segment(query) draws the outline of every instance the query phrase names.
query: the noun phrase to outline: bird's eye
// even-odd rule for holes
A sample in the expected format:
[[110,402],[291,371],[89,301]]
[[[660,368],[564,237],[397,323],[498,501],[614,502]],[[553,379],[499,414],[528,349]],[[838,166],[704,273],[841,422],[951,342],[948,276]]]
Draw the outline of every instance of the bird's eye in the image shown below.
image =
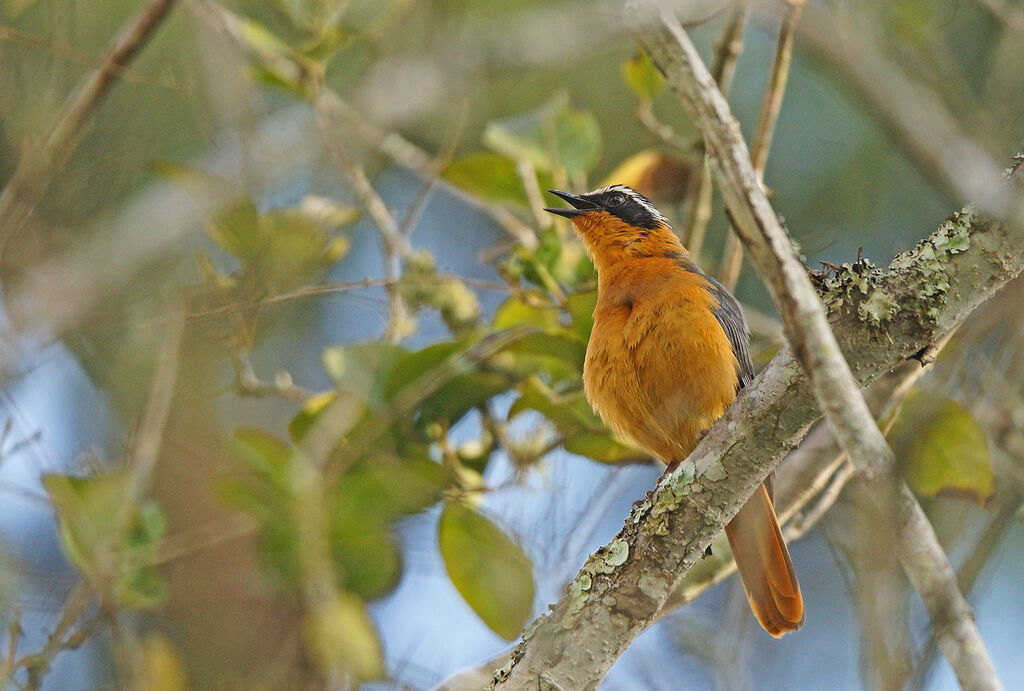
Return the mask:
[[626,199],[624,195],[618,193],[614,193],[608,197],[607,202],[608,206],[616,206],[620,205],[624,203]]

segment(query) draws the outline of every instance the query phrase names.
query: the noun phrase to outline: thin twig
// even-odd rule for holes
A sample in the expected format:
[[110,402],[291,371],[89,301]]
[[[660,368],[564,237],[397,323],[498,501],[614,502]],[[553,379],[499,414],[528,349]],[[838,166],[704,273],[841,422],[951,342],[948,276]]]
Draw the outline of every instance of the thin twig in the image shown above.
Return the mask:
[[[738,58],[742,51],[744,34],[749,7],[749,0],[739,0],[736,4],[725,29],[717,45],[712,70],[712,75],[723,94],[728,95],[730,90]],[[684,239],[684,243],[695,256],[699,256],[703,247],[707,225],[711,217],[713,189],[710,172],[702,146],[701,153],[701,172],[694,190],[690,196],[690,212]]]
[[843,77],[844,87],[854,91],[890,136],[890,140],[908,157],[920,174],[951,200],[970,199],[987,215],[997,220],[1015,223],[1024,221],[1024,204],[1011,186],[1003,185],[1004,173],[996,158],[984,147],[970,127],[964,125],[933,90],[913,79],[902,69],[887,58],[872,36],[865,32],[850,35],[850,27],[840,23],[828,12],[809,6],[799,26],[803,46],[815,53],[825,64]]
[[653,31],[648,27],[641,41],[681,99],[692,120],[705,135],[715,175],[736,229],[763,277],[768,281],[785,323],[788,340],[808,375],[816,397],[840,445],[857,468],[880,510],[894,520],[903,569],[923,600],[931,618],[935,634],[960,683],[966,688],[993,689],[1002,688],[968,604],[958,589],[952,568],[921,508],[905,484],[893,475],[894,457],[869,410],[828,323],[823,307],[765,194],[724,96],[719,92],[682,27],[670,13],[659,10]]
[[100,66],[87,75],[68,98],[40,141],[37,148],[23,151],[17,167],[0,195],[0,257],[2,257],[8,240],[23,228],[55,175],[63,167],[85,133],[87,123],[126,66],[130,64],[152,36],[174,5],[177,0],[153,0],[145,9],[126,23],[107,48]]
[[837,501],[847,483],[853,476],[856,470],[852,464],[844,463],[833,476],[829,485],[821,495],[813,507],[805,513],[798,514],[787,527],[784,533],[786,541],[792,541],[800,539],[816,526]]
[[138,441],[132,454],[131,477],[127,498],[123,506],[128,514],[121,527],[126,530],[130,516],[137,506],[148,494],[163,443],[164,431],[170,411],[178,373],[179,353],[185,326],[185,308],[176,301],[170,310],[172,315],[157,358],[154,377],[147,406],[138,432]]
[[[999,509],[957,572],[957,580],[962,592],[971,593],[984,566],[990,562],[992,556],[1008,531],[1014,524],[1023,499],[1021,495],[1015,493],[1001,499],[998,504]],[[918,657],[913,681],[908,687],[925,689],[930,671],[934,669],[934,660],[937,653],[936,637],[932,635]]]
[[[763,178],[777,120],[784,96],[790,70],[797,23],[807,0],[787,0],[788,7],[780,29],[770,82],[765,92],[751,149],[751,159],[759,181],[763,186]],[[727,235],[719,276],[722,283],[730,290],[735,288],[742,267],[743,249],[739,238],[734,231]]]
[[393,282],[388,284],[389,308],[389,321],[384,340],[395,344],[406,335],[409,313],[400,292],[394,284],[400,278],[402,261],[413,254],[412,247],[385,203],[369,181],[364,170],[332,136],[330,112],[327,101],[323,97],[323,87],[318,85],[313,101],[319,129],[326,144],[344,173],[357,197],[377,227],[382,240],[382,250],[386,277]]
[[89,589],[84,581],[79,581],[68,596],[60,617],[41,650],[24,656],[14,663],[12,674],[22,669],[27,670],[28,678],[25,688],[39,688],[55,657],[61,652],[69,648],[69,641],[72,635],[71,630],[85,612],[89,602]]

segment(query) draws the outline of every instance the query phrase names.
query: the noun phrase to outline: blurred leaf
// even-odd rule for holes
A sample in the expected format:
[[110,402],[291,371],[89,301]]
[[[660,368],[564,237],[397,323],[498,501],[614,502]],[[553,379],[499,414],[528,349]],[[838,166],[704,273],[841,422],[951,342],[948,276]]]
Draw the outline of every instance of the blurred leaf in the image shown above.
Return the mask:
[[178,652],[169,638],[161,633],[155,631],[146,634],[141,646],[141,669],[137,688],[153,691],[188,691],[191,687],[189,683],[185,667]]
[[547,374],[550,383],[563,382],[579,382],[583,367],[586,350],[586,343],[578,339],[574,332],[561,328],[560,331],[552,333],[537,333],[528,335],[506,349],[507,354],[513,356],[510,370],[522,376],[530,374]]
[[401,575],[402,563],[401,553],[386,528],[368,521],[334,528],[331,541],[334,557],[344,577],[343,581],[347,589],[367,599],[383,596],[396,586]]
[[23,12],[34,4],[38,0],[4,0],[3,5],[5,12],[11,19],[15,19]]
[[336,400],[338,396],[338,391],[332,390],[316,394],[306,399],[300,412],[293,417],[288,426],[290,439],[296,444],[300,442],[315,422],[316,418],[325,408]]
[[534,586],[530,561],[518,546],[490,521],[472,509],[458,502],[448,502],[440,517],[439,534],[440,550],[451,580],[464,599],[491,629],[506,639],[514,639],[526,623],[532,611]]
[[361,680],[383,679],[385,675],[383,651],[371,619],[361,598],[350,593],[340,592],[334,597],[329,599],[316,610],[310,613],[305,623],[304,632],[309,650],[324,670],[340,670]]
[[[44,475],[43,483],[57,512],[59,537],[69,560],[96,587],[125,608],[147,608],[159,605],[166,595],[165,585],[151,564],[158,543],[165,533],[166,521],[162,512],[153,502],[146,502],[138,507],[126,507],[131,472],[126,467],[100,475],[82,478],[59,475]],[[128,526],[121,524],[127,510]],[[125,535],[117,535],[122,528],[128,529]]]
[[886,22],[889,32],[903,43],[926,47],[936,38],[937,21],[949,21],[938,17],[940,12],[945,13],[938,4],[930,0],[891,0],[884,5]]
[[555,128],[559,161],[570,176],[576,176],[587,173],[596,165],[600,157],[601,143],[601,131],[596,117],[589,111],[568,106],[558,112],[555,124]]
[[370,519],[379,523],[421,511],[440,500],[442,491],[448,482],[442,465],[426,458],[389,459],[379,458],[356,465],[341,477],[335,492],[335,522],[339,525],[347,525]]
[[208,222],[207,227],[210,238],[223,249],[241,260],[249,259],[258,255],[263,249],[263,241],[259,225],[259,213],[252,199],[245,198],[236,201]]
[[622,63],[623,78],[626,84],[637,97],[646,101],[652,101],[663,91],[665,84],[664,77],[651,61],[645,52],[639,51]]
[[495,396],[508,390],[512,384],[506,376],[493,372],[473,372],[455,376],[452,380],[426,399],[418,408],[416,419],[419,424],[440,421],[453,424],[460,420],[465,414]]
[[611,433],[597,433],[585,431],[581,431],[572,434],[565,439],[563,446],[570,453],[590,458],[601,463],[614,464],[625,462],[635,462],[650,456],[635,446],[624,443]]
[[[543,330],[558,328],[560,325],[558,312],[552,307],[540,306],[527,303],[517,296],[512,296],[503,302],[495,312],[492,322],[493,327],[497,330],[506,329],[516,325],[523,324],[531,325]],[[541,296],[537,295],[538,300],[543,300]]]
[[329,62],[343,45],[353,36],[353,32],[346,27],[335,24],[330,24],[323,27],[317,34],[301,44],[298,48],[298,53],[309,59],[325,63]]
[[523,206],[529,206],[529,201],[518,173],[513,159],[497,153],[482,152],[468,155],[453,161],[445,170],[443,176],[446,180],[472,195],[486,200],[508,202]]
[[567,299],[568,310],[571,318],[573,328],[581,339],[585,342],[589,340],[593,325],[593,314],[596,307],[597,297],[597,290],[570,295]]
[[588,431],[602,434],[606,429],[592,410],[581,389],[561,396],[536,377],[532,376],[527,379],[520,396],[511,407],[508,415],[509,419],[527,409],[534,410],[541,413],[555,424],[563,434],[570,435],[580,431]]
[[343,237],[332,238],[319,224],[302,212],[294,210],[275,210],[264,215],[260,222],[260,233],[263,244],[257,261],[253,262],[254,271],[261,284],[280,289],[295,287],[317,277],[348,250],[348,239]]
[[922,390],[913,390],[907,397],[896,421],[888,436],[908,482],[915,492],[924,496],[957,496],[984,504],[994,491],[994,479],[990,454],[984,432],[971,413],[954,401]]
[[[322,353],[321,358],[325,371],[339,389],[346,391],[367,402],[372,407],[378,409],[384,406],[395,389],[388,388],[393,369],[410,353],[407,349],[400,346],[377,343],[327,347]],[[415,370],[411,369],[409,374],[414,374]],[[409,375],[403,374],[400,378]]]
[[547,172],[560,165],[571,175],[587,172],[595,165],[599,157],[601,142],[600,129],[595,116],[590,112],[575,108],[570,104],[568,94],[561,91],[549,101],[533,111],[506,119],[491,122],[486,126],[483,138],[484,144],[493,150],[513,160],[523,159],[528,161],[539,171]]
[[292,454],[292,447],[275,436],[259,428],[251,427],[243,427],[236,430],[233,439],[232,448],[236,455],[254,469],[271,477],[284,481],[287,477],[288,467]]

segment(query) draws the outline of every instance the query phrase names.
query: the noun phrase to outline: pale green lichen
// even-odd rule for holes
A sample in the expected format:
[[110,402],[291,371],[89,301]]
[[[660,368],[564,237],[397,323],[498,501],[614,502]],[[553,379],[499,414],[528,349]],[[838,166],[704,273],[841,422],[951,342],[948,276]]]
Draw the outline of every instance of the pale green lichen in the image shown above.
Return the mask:
[[854,263],[846,263],[819,277],[817,282],[822,301],[830,310],[855,309],[858,318],[877,329],[883,329],[901,314],[917,320],[924,328],[931,328],[942,314],[946,295],[950,289],[948,270],[950,256],[966,251],[970,247],[972,229],[977,220],[977,211],[972,204],[962,210],[952,215],[932,234],[918,243],[913,249],[896,256],[888,267],[886,285],[899,286],[891,277],[902,274],[904,285],[913,290],[913,294],[905,294],[897,288],[886,289],[882,287],[883,272],[868,261],[861,259]]
[[716,482],[723,480],[727,477],[727,473],[722,463],[720,458],[715,458],[709,465],[702,476],[709,481]]
[[568,587],[566,608],[566,612],[562,619],[562,624],[565,629],[572,628],[576,623],[579,612],[581,612],[587,602],[593,582],[591,575],[584,571],[579,574]]
[[630,515],[634,525],[640,522],[652,506],[652,502],[648,499],[645,499],[633,508]]
[[654,498],[649,514],[647,529],[649,533],[657,535],[668,535],[668,514],[676,510],[684,498],[691,493],[691,486],[694,482],[696,469],[692,461],[687,460],[663,483]]
[[614,567],[622,565],[627,560],[629,552],[629,545],[623,540],[617,537],[608,547],[608,553],[605,557],[604,560],[607,565]]

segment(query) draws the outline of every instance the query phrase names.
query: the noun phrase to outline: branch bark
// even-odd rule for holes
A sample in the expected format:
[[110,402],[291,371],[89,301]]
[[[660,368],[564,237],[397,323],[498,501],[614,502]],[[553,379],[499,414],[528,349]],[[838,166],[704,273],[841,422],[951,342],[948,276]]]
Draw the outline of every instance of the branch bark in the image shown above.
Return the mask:
[[[820,415],[812,389],[821,390],[829,378],[806,381],[794,356],[784,348],[675,473],[664,479],[650,500],[634,510],[615,539],[590,557],[560,602],[528,628],[523,641],[495,677],[494,688],[595,688],[622,651],[652,621],[682,577],[755,488]],[[865,385],[950,329],[1024,267],[1024,231],[984,220],[969,208],[953,216],[912,251],[899,255],[884,273],[862,261],[825,282],[822,297],[857,384]],[[932,605],[933,620],[948,632],[947,646],[968,656],[947,653],[967,688],[999,688],[983,647],[961,646],[963,632],[977,632],[961,598],[940,568],[928,584],[921,569],[909,569]],[[732,181],[719,170],[721,187],[732,187],[726,198],[738,225],[748,228],[778,223],[752,175]],[[674,20],[667,18],[644,32],[648,50],[676,88],[690,89],[678,73],[681,50],[689,43]],[[736,124],[719,93],[714,109],[698,98],[687,101],[696,114],[719,119],[721,141],[709,141],[719,169],[723,150],[751,167]],[[885,477],[887,450],[884,442],[865,445],[855,438],[864,429],[838,420],[848,454]],[[802,356],[816,372],[818,360],[838,357],[836,342],[797,342]],[[927,537],[930,529],[902,495],[896,508],[906,537],[915,526]],[[944,555],[909,543],[908,561],[920,565],[945,562]],[[786,239],[779,252],[788,253],[796,263],[777,271],[783,283],[807,281]],[[830,418],[850,415],[845,406],[865,406],[855,388],[852,402],[827,400]],[[813,310],[792,310],[797,327],[822,321],[820,305]],[[713,83],[689,46],[687,69],[702,69],[700,83],[716,94]],[[751,254],[759,264],[775,261],[764,240]],[[746,195],[754,195],[753,210]]]

